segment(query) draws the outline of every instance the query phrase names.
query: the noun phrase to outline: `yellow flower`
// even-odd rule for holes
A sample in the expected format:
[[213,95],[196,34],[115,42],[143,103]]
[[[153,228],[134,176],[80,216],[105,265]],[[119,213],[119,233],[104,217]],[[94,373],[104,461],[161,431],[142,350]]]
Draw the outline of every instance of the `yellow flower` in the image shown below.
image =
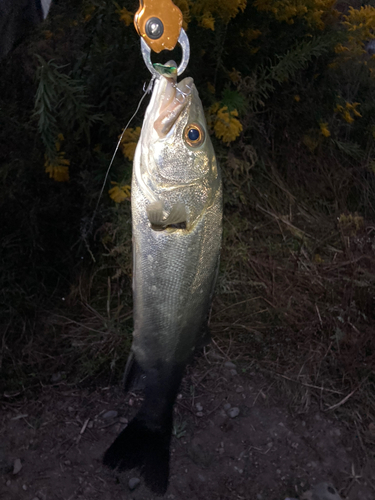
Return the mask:
[[42,33],[44,33],[45,39],[49,39],[52,38],[53,34],[52,31],[48,30],[46,30]]
[[65,158],[65,152],[61,151],[61,145],[64,140],[64,137],[62,133],[59,133],[55,144],[56,151],[57,155],[53,158],[49,158],[46,154],[45,157],[45,172],[49,174],[49,177],[53,179],[58,182],[65,182],[69,181],[69,170],[70,160]]
[[205,28],[214,31],[214,28],[215,20],[210,12],[205,12],[202,18],[201,17],[200,25]]
[[229,73],[229,77],[232,82],[236,84],[241,80],[241,74],[239,71],[234,68],[231,69],[233,70]]
[[262,33],[261,31],[257,29],[252,29],[250,28],[245,31],[244,35],[247,41],[251,42],[252,41],[258,38]]
[[214,22],[217,17],[227,23],[239,13],[239,11],[243,12],[246,8],[247,0],[205,0],[202,2],[195,2],[189,1],[191,14],[198,19],[200,25],[208,29],[214,30]]
[[375,7],[368,5],[362,7],[359,9],[355,9],[350,6],[347,15],[343,16],[342,24],[345,26],[349,34],[346,50],[345,58],[357,58],[366,53],[365,46],[366,42],[375,38]]
[[295,95],[294,98],[294,99],[296,102],[300,102],[300,96],[299,95]]
[[226,106],[218,110],[214,122],[214,126],[213,126],[216,137],[220,139],[227,144],[234,141],[240,134],[243,129],[242,125],[238,119],[238,111],[236,110],[229,112]]
[[92,17],[96,9],[96,6],[92,4],[88,4],[84,10],[83,15],[84,13],[84,22],[88,22]]
[[354,115],[354,116],[358,117],[362,117],[362,115],[358,112],[356,108],[359,106],[360,106],[360,104],[359,102],[349,103],[347,101],[346,106],[349,110],[351,110]]
[[122,152],[125,157],[132,161],[134,157],[135,151],[140,134],[141,130],[141,127],[137,127],[135,128],[128,128],[123,134],[121,140],[120,147]]
[[356,108],[361,105],[360,104],[359,102],[349,103],[351,102],[346,102],[345,105],[345,109],[343,105],[337,104],[334,110],[336,113],[340,113],[341,116],[346,122],[350,124],[354,122],[354,116],[356,117],[360,117],[362,116]]
[[108,192],[110,196],[116,203],[120,203],[124,201],[126,199],[130,199],[131,191],[131,189],[129,185],[124,185],[120,186],[115,182],[110,182],[115,186],[108,191]]
[[337,45],[336,45],[334,49],[335,53],[340,53],[347,52],[349,51],[348,47],[343,46],[341,43]]
[[375,8],[369,5],[360,7],[360,9],[354,9],[351,5],[349,8],[348,15],[344,17],[343,23],[349,31],[354,33],[355,35],[359,35],[362,40],[373,39],[375,36],[374,29],[375,31]]
[[119,13],[120,21],[124,22],[125,25],[128,26],[132,23],[134,14],[129,11],[125,8],[125,7],[117,11],[118,15]]
[[59,133],[57,137],[57,139],[55,143],[55,147],[57,152],[59,152],[60,151],[62,142],[65,140],[63,134],[61,133]]
[[344,110],[344,112],[342,114],[343,119],[348,123],[351,124],[353,121],[354,123],[354,118],[353,118],[348,110]]
[[328,128],[328,123],[324,122],[319,123],[321,134],[326,137],[329,137],[331,134]]
[[210,93],[215,94],[215,88],[213,84],[209,82],[207,82],[207,88]]
[[259,11],[264,11],[272,13],[275,18],[280,22],[285,22],[289,24],[293,24],[296,18],[304,18],[310,26],[316,27],[319,29],[323,29],[327,20],[335,16],[337,12],[333,7],[336,2],[335,0],[255,0],[254,5]]
[[65,153],[59,153],[55,159],[51,160],[45,154],[45,172],[49,174],[49,177],[53,179],[58,182],[65,182],[69,181],[69,170],[70,160],[64,158]]
[[315,135],[314,131],[309,131],[312,133],[310,134],[306,134],[304,135],[302,140],[304,144],[309,150],[311,153],[315,153],[314,152],[319,145],[319,141],[315,136]]

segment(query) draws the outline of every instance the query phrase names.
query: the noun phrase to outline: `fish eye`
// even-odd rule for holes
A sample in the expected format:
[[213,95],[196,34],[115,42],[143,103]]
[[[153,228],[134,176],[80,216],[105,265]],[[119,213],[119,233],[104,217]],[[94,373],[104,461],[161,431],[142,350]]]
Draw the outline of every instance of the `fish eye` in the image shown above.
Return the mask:
[[202,126],[196,123],[190,123],[185,127],[184,134],[184,139],[188,146],[195,148],[198,147],[203,144],[203,143],[205,139],[205,134],[204,130]]

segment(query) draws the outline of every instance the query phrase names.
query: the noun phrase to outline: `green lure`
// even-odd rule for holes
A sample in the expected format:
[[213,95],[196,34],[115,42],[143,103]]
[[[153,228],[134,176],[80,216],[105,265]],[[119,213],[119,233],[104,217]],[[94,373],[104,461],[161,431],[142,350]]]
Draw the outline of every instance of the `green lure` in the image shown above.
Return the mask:
[[157,63],[154,63],[153,66],[157,72],[161,75],[175,77],[177,76],[177,66],[170,66]]

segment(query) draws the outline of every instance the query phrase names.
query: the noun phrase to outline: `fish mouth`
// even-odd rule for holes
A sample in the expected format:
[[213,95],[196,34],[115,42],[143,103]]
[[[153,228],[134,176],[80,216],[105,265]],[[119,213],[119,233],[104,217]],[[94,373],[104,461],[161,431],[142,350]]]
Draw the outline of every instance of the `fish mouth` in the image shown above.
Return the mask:
[[[167,75],[162,74],[160,77],[158,93],[158,98],[157,100],[160,104],[158,115],[154,123],[154,127],[160,138],[164,137],[167,135],[190,100],[192,89],[194,82],[191,77],[187,77],[178,83],[176,82],[177,74]],[[164,66],[175,65],[174,61],[171,61]]]

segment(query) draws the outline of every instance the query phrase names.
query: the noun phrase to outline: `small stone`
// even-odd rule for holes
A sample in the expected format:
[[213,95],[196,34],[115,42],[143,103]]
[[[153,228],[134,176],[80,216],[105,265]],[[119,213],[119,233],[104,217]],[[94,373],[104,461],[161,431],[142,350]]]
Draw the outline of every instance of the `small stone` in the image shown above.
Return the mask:
[[69,460],[65,460],[64,463],[64,465],[69,466],[71,465],[71,461]]
[[321,483],[320,483],[312,488],[312,498],[318,500],[341,500],[341,498],[334,486],[330,483],[325,482]]
[[13,473],[14,475],[18,474],[21,470],[22,468],[22,464],[20,459],[18,458],[16,459],[15,460],[13,466]]
[[203,409],[203,407],[201,403],[197,403],[196,406],[197,411],[201,412]]
[[128,423],[128,419],[124,417],[120,417],[119,420],[119,422],[123,424],[127,424]]
[[54,374],[53,374],[50,379],[51,383],[56,383],[62,380],[62,372],[58,372]]
[[140,479],[136,477],[132,478],[131,478],[128,483],[128,486],[131,491],[135,490],[139,485],[140,483]]
[[198,412],[197,411],[196,416],[201,417],[203,416],[203,412]]
[[27,486],[24,484],[22,487],[24,491],[27,491]]
[[239,408],[235,407],[231,408],[227,411],[228,415],[232,418],[234,418],[238,416],[240,412]]
[[229,403],[225,403],[223,406],[224,410],[227,411],[231,408],[231,404]]
[[90,420],[87,425],[88,428],[91,429],[93,428],[94,424],[95,423],[91,420]]
[[218,353],[213,350],[210,350],[208,353],[209,356],[214,359],[218,360],[222,360],[223,358],[223,356],[222,355]]
[[340,429],[336,428],[332,429],[330,432],[331,436],[335,436],[339,437],[341,436],[341,432]]
[[225,362],[224,366],[227,368],[231,369],[235,369],[236,367],[237,366],[233,363],[229,361]]
[[201,475],[203,474],[198,474],[198,479],[202,482],[206,482],[206,480],[205,476]]
[[236,393],[242,393],[244,390],[245,389],[241,386],[237,386],[236,391]]
[[8,479],[6,482],[6,486],[8,486],[8,488],[11,484],[11,480]]
[[112,410],[108,410],[110,411],[105,412],[102,417],[104,419],[109,419],[116,418],[118,415],[118,411]]
[[237,376],[238,374],[237,370],[235,369],[231,369],[230,372],[232,376]]

